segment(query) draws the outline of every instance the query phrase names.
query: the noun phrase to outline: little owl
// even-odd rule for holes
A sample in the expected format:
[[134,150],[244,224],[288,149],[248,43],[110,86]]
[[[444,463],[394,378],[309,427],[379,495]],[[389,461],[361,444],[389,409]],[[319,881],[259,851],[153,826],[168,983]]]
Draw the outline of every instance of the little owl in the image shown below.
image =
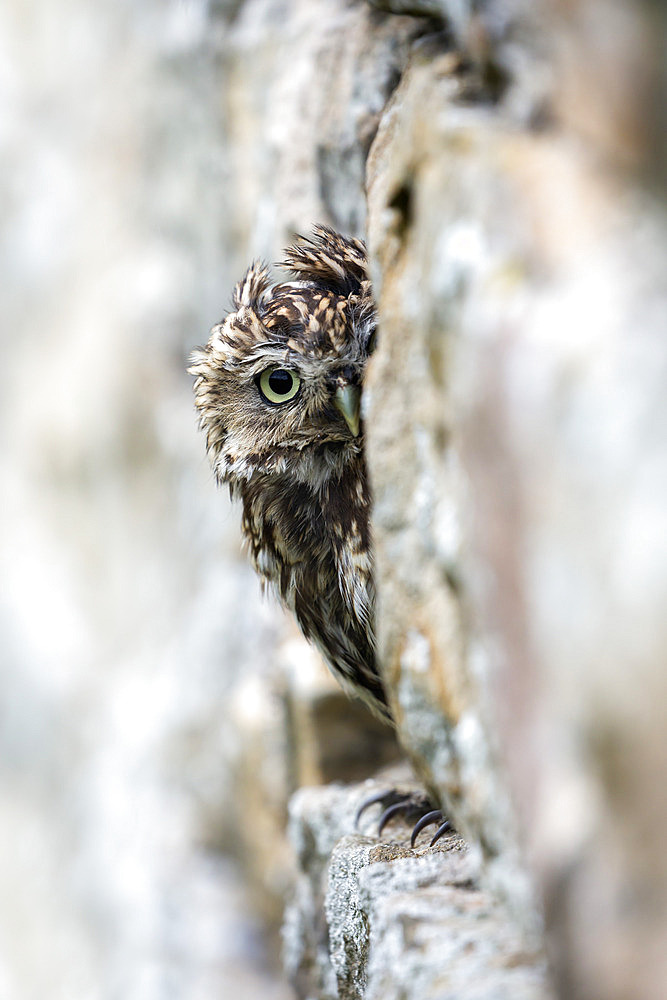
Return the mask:
[[[233,310],[212,332],[207,346],[193,353],[190,372],[195,375],[195,397],[211,463],[218,481],[228,483],[232,497],[240,497],[243,507],[242,529],[256,570],[294,614],[304,635],[318,647],[336,678],[347,692],[362,699],[375,714],[388,722],[392,721],[376,658],[373,559],[369,520],[371,501],[365,461],[360,405],[365,368],[375,337],[376,317],[364,244],[318,225],[311,239],[300,238],[287,252],[283,266],[292,272],[296,280],[270,286],[267,267],[254,263],[234,291]],[[432,845],[452,824],[422,796],[389,791],[362,802],[358,814],[375,801],[384,807],[378,830],[398,811],[421,818],[414,827],[411,844],[426,825],[439,824]]]
[[241,498],[243,508],[242,529],[256,571],[294,614],[304,635],[318,647],[334,675],[348,693],[362,698],[375,714],[390,722],[386,696],[377,663],[374,637],[375,593],[369,519],[371,500],[365,461],[360,404],[365,369],[375,336],[376,318],[364,244],[318,225],[311,239],[301,238],[287,250],[284,265],[296,279],[270,286],[267,267],[254,263],[234,291],[233,310],[212,332],[208,344],[192,355],[195,397],[210,460],[218,481],[228,483],[232,497]]

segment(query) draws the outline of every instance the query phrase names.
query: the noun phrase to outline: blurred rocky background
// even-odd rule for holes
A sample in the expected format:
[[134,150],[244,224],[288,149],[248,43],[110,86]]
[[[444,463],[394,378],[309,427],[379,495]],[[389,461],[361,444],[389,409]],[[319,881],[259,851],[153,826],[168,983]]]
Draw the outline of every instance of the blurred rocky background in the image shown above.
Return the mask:
[[[667,993],[667,870],[664,862],[667,539],[667,113],[666,14],[660,2],[467,0],[166,0],[129,4],[8,0],[0,13],[0,154],[2,302],[0,593],[0,998],[136,999],[293,996],[279,968],[277,928],[288,898],[283,965],[301,997],[547,998],[541,924],[557,995],[568,1000],[661,1000]],[[212,481],[195,424],[186,356],[225,311],[233,284],[253,256],[275,260],[291,235],[318,220],[368,239],[382,327],[365,400],[381,588],[380,639],[405,746],[421,778],[446,805],[458,829],[435,850],[408,850],[405,831],[380,845],[367,822],[355,837],[353,811],[373,784],[344,788],[398,757],[395,741],[342,696],[288,619],[265,601],[239,550],[238,515]]]

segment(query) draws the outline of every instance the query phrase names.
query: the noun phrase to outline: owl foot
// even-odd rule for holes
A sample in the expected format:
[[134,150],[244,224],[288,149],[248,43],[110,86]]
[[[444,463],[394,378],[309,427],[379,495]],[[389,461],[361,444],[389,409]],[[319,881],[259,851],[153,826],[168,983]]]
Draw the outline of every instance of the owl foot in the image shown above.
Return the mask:
[[382,810],[378,825],[377,835],[380,836],[386,824],[397,815],[401,815],[408,820],[416,819],[411,838],[410,845],[413,849],[417,838],[424,828],[430,825],[438,824],[438,828],[429,846],[433,846],[445,832],[452,829],[452,823],[445,818],[441,810],[432,808],[432,804],[427,797],[421,794],[400,792],[395,789],[375,794],[362,801],[354,818],[356,827],[362,815],[369,806],[380,803]]

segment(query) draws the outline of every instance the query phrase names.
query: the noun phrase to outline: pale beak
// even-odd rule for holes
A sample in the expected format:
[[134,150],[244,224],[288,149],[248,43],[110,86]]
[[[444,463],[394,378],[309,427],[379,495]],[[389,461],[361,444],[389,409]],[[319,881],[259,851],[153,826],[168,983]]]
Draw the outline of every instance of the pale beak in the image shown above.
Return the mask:
[[345,420],[347,425],[354,436],[358,436],[360,431],[360,416],[361,388],[348,383],[343,385],[339,385],[335,393],[334,400],[334,404]]

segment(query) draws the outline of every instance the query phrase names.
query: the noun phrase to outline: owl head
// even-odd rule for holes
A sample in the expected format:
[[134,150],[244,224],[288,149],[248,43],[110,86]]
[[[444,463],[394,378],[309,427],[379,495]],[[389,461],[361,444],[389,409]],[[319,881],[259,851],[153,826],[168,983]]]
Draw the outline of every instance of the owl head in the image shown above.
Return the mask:
[[372,347],[376,317],[368,276],[365,247],[360,241],[345,238],[320,225],[309,240],[301,237],[287,251],[282,266],[291,271],[296,280],[270,285],[267,267],[255,262],[235,289],[232,310],[212,331],[207,346],[192,353],[190,373],[195,375],[195,398],[212,465],[218,479],[233,484],[259,474],[291,472],[306,481],[340,473],[345,463],[360,452],[360,399],[365,366]]

